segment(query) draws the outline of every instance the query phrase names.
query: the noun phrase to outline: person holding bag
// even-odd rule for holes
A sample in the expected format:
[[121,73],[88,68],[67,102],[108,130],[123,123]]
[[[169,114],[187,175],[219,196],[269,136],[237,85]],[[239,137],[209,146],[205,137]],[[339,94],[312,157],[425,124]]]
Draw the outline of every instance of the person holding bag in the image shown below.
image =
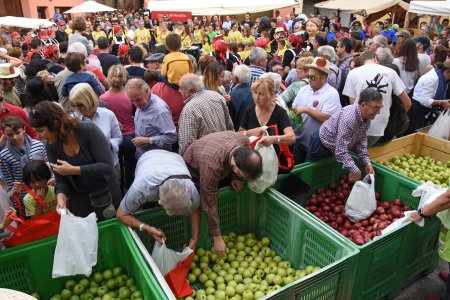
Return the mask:
[[[274,124],[277,128],[277,132],[281,135],[267,135],[262,137],[259,141],[259,143],[266,147],[273,145],[278,156],[280,152],[279,144],[292,145],[295,141],[295,135],[290,122],[287,112],[281,107],[275,103],[275,82],[270,78],[260,78],[251,87],[253,94],[254,105],[250,106],[244,114],[240,125],[239,132],[243,132],[247,136],[260,136],[266,132],[266,126],[270,128]],[[273,134],[276,131],[271,128],[268,132]]]
[[56,178],[56,188],[57,210],[62,211],[67,209],[75,215],[81,217],[87,217],[90,213],[95,212],[99,221],[115,217],[115,211],[121,200],[120,187],[117,183],[113,169],[113,160],[108,141],[98,126],[90,122],[81,122],[77,119],[68,117],[60,106],[48,101],[43,101],[34,107],[30,115],[30,123],[37,131],[41,138],[47,141],[46,146],[49,161]]
[[343,168],[347,169],[350,173],[349,178],[353,183],[361,178],[361,172],[350,155],[349,151],[353,149],[360,158],[365,167],[366,174],[374,174],[374,170],[371,164],[367,150],[368,141],[367,136],[367,132],[370,126],[371,122],[383,107],[382,95],[378,91],[368,88],[361,92],[357,105],[350,105],[343,108],[338,112],[334,114],[326,121],[322,125],[311,137],[307,155],[306,162],[316,161],[334,155],[337,161],[343,164]]

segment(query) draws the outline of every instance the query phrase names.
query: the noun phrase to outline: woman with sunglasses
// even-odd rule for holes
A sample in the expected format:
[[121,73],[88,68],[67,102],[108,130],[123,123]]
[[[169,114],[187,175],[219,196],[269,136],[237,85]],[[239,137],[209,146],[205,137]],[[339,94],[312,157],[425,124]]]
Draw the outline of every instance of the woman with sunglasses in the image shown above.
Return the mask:
[[[61,212],[67,209],[76,216],[85,217],[94,211],[99,221],[115,217],[115,209],[119,205],[121,198],[120,187],[117,181],[113,166],[113,157],[111,153],[111,146],[101,129],[92,122],[87,122],[74,118],[70,118],[59,105],[48,101],[44,101],[35,106],[30,116],[30,122],[42,139],[47,141],[46,148],[50,163],[56,178],[57,210]],[[81,103],[74,103],[75,107],[81,107]]]

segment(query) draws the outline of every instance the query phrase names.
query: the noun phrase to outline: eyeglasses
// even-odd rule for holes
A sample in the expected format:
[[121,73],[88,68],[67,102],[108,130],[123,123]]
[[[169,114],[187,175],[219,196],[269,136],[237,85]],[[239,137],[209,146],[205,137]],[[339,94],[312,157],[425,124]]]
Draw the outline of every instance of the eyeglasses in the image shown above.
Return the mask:
[[310,80],[312,80],[313,81],[317,79],[315,78],[319,78],[319,77],[315,75],[307,74],[306,77],[307,78]]
[[366,105],[370,108],[376,111],[380,111],[383,107],[384,106],[375,106],[375,107],[370,105],[366,103],[364,104]]

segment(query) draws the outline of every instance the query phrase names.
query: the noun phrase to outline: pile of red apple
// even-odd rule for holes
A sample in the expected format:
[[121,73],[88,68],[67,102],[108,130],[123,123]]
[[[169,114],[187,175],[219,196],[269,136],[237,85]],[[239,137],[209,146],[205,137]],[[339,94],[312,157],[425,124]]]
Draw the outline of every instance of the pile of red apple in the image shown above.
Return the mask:
[[338,183],[333,183],[329,184],[328,189],[319,188],[316,193],[312,194],[305,207],[310,212],[349,239],[357,245],[362,245],[369,242],[377,236],[381,235],[381,231],[387,227],[396,220],[404,216],[404,211],[412,210],[410,206],[403,206],[402,199],[395,199],[391,202],[380,202],[381,195],[376,191],[377,208],[374,213],[368,218],[355,223],[350,220],[346,215],[345,208],[345,204],[353,186],[353,183],[349,181],[348,176],[342,176]]

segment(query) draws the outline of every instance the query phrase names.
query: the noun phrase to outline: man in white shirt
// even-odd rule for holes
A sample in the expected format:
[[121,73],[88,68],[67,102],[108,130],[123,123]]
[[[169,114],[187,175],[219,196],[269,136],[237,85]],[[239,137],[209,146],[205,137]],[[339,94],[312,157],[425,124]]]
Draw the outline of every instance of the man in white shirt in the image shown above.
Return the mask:
[[425,74],[420,77],[414,89],[411,109],[408,112],[408,116],[410,120],[410,126],[406,134],[414,133],[418,129],[423,128],[426,115],[430,112],[432,106],[437,105],[442,105],[446,109],[450,108],[449,100],[435,100],[434,98],[438,89],[439,82],[439,78],[433,66],[429,65],[424,70]]
[[306,65],[308,72],[309,85],[302,88],[298,93],[294,101],[292,106],[297,114],[301,114],[304,124],[302,128],[298,127],[294,129],[296,136],[296,142],[294,146],[294,157],[296,164],[302,163],[305,159],[311,135],[318,131],[323,122],[329,119],[331,115],[337,112],[341,109],[340,98],[337,90],[327,83],[327,79],[331,64],[329,61],[321,57],[316,57],[311,65]]
[[431,60],[429,56],[426,52],[426,49],[429,48],[430,44],[430,40],[426,37],[425,36],[421,36],[415,39],[417,51],[418,52],[419,64],[419,71],[420,75],[424,75],[424,71],[426,66],[431,64]]
[[390,109],[392,102],[392,93],[399,97],[405,110],[408,111],[411,106],[411,101],[404,89],[407,89],[401,79],[394,70],[378,64],[376,53],[372,51],[367,51],[361,54],[360,59],[363,65],[350,71],[344,87],[343,94],[349,97],[351,105],[358,101],[359,96],[362,91],[367,88],[374,88],[383,95],[383,107],[372,122],[368,131],[368,147],[375,145],[378,140],[384,135],[384,131],[388,123],[390,114]]
[[222,25],[222,29],[231,29],[232,22],[229,15],[228,14],[225,18],[225,20]]

